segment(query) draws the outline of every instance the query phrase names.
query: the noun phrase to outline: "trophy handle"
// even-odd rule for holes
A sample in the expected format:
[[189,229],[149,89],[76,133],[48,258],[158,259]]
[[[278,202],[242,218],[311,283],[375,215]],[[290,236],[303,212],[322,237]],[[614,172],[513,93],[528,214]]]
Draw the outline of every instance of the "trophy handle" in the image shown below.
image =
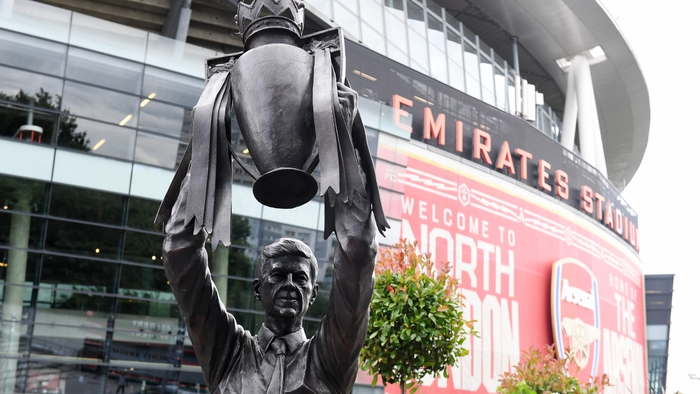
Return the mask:
[[255,166],[251,166],[241,160],[229,142],[228,146],[230,153],[233,157],[235,161],[239,164],[244,171],[256,181],[260,178],[261,174]]

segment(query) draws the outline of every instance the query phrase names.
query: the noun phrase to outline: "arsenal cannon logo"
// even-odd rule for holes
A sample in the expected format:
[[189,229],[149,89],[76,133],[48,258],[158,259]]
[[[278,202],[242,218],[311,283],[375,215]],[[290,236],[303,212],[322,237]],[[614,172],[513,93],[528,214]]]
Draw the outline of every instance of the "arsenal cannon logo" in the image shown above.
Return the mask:
[[567,351],[572,354],[574,362],[581,369],[578,374],[580,378],[595,376],[597,371],[600,348],[601,327],[597,280],[589,268],[579,260],[572,258],[565,258],[554,263],[552,275],[551,302],[551,311],[555,345],[559,357],[563,357]]

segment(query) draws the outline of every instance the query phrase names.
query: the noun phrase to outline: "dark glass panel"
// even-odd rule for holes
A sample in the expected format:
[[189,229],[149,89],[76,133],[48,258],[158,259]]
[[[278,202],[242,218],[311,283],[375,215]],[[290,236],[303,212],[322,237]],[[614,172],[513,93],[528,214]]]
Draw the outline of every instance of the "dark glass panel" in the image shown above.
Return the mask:
[[[42,255],[35,253],[27,253],[26,263],[24,284],[31,285],[34,281],[36,277],[37,269],[40,266]],[[11,251],[7,249],[0,249],[0,282],[5,282],[8,268],[8,258]],[[25,299],[28,303],[30,295],[30,290],[26,291]],[[1,290],[0,294],[2,294]]]
[[164,235],[156,234],[152,234],[130,231],[126,231],[123,260],[149,264],[155,264],[162,265],[162,247]]
[[320,327],[320,322],[306,320],[304,323],[305,335],[306,333],[307,338],[311,338],[317,332]]
[[141,106],[138,129],[145,129],[167,135],[184,140],[189,140],[192,135],[192,124],[191,109],[165,104],[159,102],[143,100]]
[[135,141],[136,137],[136,130],[129,128],[71,116],[63,116],[61,120],[58,144],[60,146],[98,155],[114,157],[129,160],[133,159]]
[[177,304],[161,302],[145,299],[119,299],[117,302],[118,314],[119,314],[117,318],[132,318],[132,316],[122,316],[125,315],[131,315],[170,318],[179,318],[179,310]]
[[[45,219],[33,217],[29,217],[25,214],[12,214],[5,210],[0,210],[0,246],[9,246],[19,248],[24,248],[37,249],[41,248],[45,223]],[[13,220],[15,223],[14,227],[19,233],[17,237],[12,237]],[[26,221],[29,220],[28,229]]]
[[105,192],[62,185],[55,183],[52,187],[49,214],[54,216],[92,222],[115,225],[121,225],[123,222],[123,215],[124,197],[119,195]]
[[[225,304],[227,308],[244,309],[250,309],[254,301],[253,288],[253,282],[222,277],[212,277],[215,283],[219,292],[220,297]],[[226,287],[224,288],[220,285],[224,280]]]
[[29,211],[33,213],[45,213],[45,207],[46,183],[16,178],[0,175],[0,209],[6,210]]
[[204,83],[203,79],[199,79],[147,66],[145,72],[142,93],[143,97],[149,97],[153,95],[155,99],[177,104],[190,108],[195,106],[204,88]]
[[175,169],[182,159],[187,146],[187,142],[165,136],[148,133],[143,131],[139,131],[137,136],[135,154],[134,160],[141,163],[162,167],[170,169]]
[[160,205],[159,201],[148,200],[134,197],[130,197],[129,202],[129,206],[127,224],[128,227],[161,232],[161,225],[154,225],[154,219],[157,211]]
[[384,6],[392,8],[398,10],[403,11],[404,8],[403,4],[403,0],[384,0]]
[[156,292],[154,295],[159,295],[157,292],[161,292],[166,293],[167,298],[172,298],[171,289],[162,268],[153,268],[123,264],[120,281],[120,293],[126,295],[131,295],[144,294],[143,290]]
[[[74,316],[87,316],[86,322],[95,319],[106,322],[103,316],[111,311],[112,297],[101,295],[89,294],[60,290],[54,290],[42,289],[40,292],[48,293],[51,301],[47,304],[42,302],[42,306],[52,309],[59,309],[63,310],[84,312],[86,313],[71,313],[63,311],[60,315],[53,312],[53,318],[62,318],[59,322],[63,323],[70,322],[71,324],[80,325],[80,321],[75,319]],[[37,317],[40,313],[52,313],[52,312],[37,311]],[[47,297],[42,295],[40,298],[44,299]]]
[[63,102],[63,108],[73,114],[87,117],[124,126],[134,127],[138,122],[138,111],[140,101],[138,97],[90,86],[75,82],[67,81],[65,83]]
[[111,292],[115,279],[117,268],[116,264],[111,263],[51,255],[48,254],[44,256],[41,274],[41,286],[51,285],[60,288],[70,288],[74,290],[80,290],[94,292]]
[[141,89],[141,81],[143,73],[143,65],[141,64],[82,49],[74,47],[70,47],[68,54],[68,59],[66,73],[66,78],[73,79],[118,90],[124,91],[128,93],[139,94]]
[[30,106],[33,100],[33,105],[37,107],[53,110],[59,110],[61,105],[61,99],[63,84],[62,79],[42,75],[26,71],[0,66],[0,100],[23,104]]
[[321,319],[326,314],[328,306],[329,298],[329,292],[324,291],[320,291],[314,303],[310,308],[306,316],[313,318]]
[[65,222],[56,220],[49,220],[45,248],[49,250],[65,253],[72,253],[86,256],[116,259],[119,257],[119,251],[120,239],[122,235],[122,230],[115,229],[83,224]]
[[[421,7],[410,0],[407,0],[408,15],[408,19],[417,21],[424,22],[425,18],[424,17],[424,13],[422,7]],[[422,31],[421,34],[425,34]]]
[[0,105],[0,136],[12,138],[34,143],[51,144],[56,129],[59,125],[60,115],[54,112],[43,111],[39,109],[23,105],[5,103]]

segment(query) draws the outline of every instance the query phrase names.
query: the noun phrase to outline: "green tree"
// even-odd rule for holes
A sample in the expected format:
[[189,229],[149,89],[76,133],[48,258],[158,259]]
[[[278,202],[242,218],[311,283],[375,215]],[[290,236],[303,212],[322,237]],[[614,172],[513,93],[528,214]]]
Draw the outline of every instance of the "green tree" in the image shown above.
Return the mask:
[[523,351],[520,363],[515,367],[514,371],[504,373],[500,379],[500,385],[497,391],[502,394],[549,394],[553,393],[566,394],[596,394],[606,386],[610,385],[607,376],[597,377],[590,382],[582,384],[574,374],[579,370],[573,359],[573,355],[569,353],[563,358],[556,357],[554,346],[548,346],[541,349],[530,348],[529,351]]
[[423,376],[441,374],[448,376],[447,367],[455,364],[459,357],[469,354],[463,343],[472,335],[477,335],[472,321],[466,321],[463,316],[463,297],[459,291],[458,281],[450,275],[451,267],[447,262],[438,270],[428,254],[418,254],[415,243],[402,240],[391,248],[380,251],[375,271],[375,288],[370,307],[370,318],[367,338],[360,355],[360,367],[374,376],[373,386],[381,375],[384,384],[400,383],[402,394],[408,388],[412,394],[419,388]]

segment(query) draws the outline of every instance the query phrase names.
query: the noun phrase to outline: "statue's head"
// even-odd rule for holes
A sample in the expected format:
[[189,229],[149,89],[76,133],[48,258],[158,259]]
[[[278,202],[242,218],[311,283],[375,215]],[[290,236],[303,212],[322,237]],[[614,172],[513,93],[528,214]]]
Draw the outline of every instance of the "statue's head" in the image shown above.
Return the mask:
[[256,266],[254,285],[255,297],[262,302],[266,315],[266,326],[273,322],[279,322],[282,326],[294,329],[301,327],[302,318],[316,298],[318,290],[316,282],[318,263],[311,250],[306,244],[298,240],[289,238],[281,238],[264,248]]

